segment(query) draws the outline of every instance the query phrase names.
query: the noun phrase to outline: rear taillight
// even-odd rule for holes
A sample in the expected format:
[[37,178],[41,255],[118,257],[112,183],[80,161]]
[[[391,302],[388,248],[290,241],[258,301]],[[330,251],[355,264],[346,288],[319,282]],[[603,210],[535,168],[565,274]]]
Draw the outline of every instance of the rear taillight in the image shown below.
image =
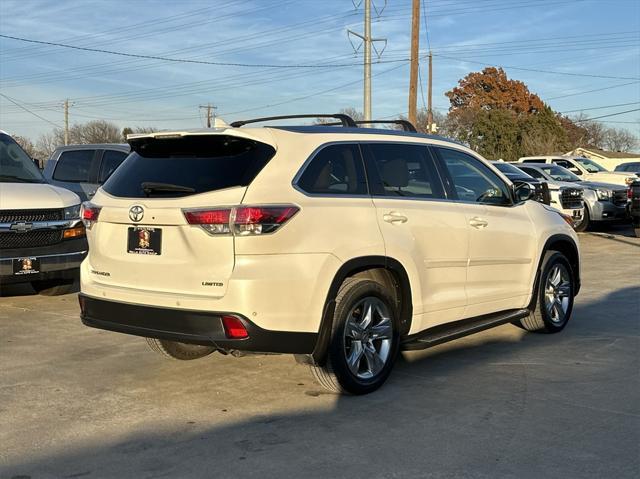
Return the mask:
[[627,196],[628,200],[631,200],[633,196],[632,192],[632,188],[630,187],[628,188],[627,189]]
[[81,217],[85,226],[89,228],[97,221],[101,210],[101,207],[95,205],[89,202],[83,202],[81,210]]
[[213,209],[211,210],[190,210],[184,211],[185,218],[189,224],[195,225],[199,225],[208,232],[215,235],[228,234],[231,232],[230,225],[231,209]]
[[298,212],[299,208],[293,205],[265,205],[261,206],[240,206],[221,209],[211,209],[183,210],[185,218],[189,224],[200,226],[212,235],[232,234],[242,236],[267,234],[275,232]]

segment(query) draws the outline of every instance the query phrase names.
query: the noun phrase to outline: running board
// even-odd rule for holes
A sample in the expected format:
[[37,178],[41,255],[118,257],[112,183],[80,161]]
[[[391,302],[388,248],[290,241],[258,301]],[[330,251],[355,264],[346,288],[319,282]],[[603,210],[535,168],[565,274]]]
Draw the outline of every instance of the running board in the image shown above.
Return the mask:
[[408,336],[403,340],[401,346],[403,350],[418,350],[430,348],[439,344],[460,338],[507,323],[513,322],[529,315],[529,309],[515,309],[466,319],[430,328],[419,333]]

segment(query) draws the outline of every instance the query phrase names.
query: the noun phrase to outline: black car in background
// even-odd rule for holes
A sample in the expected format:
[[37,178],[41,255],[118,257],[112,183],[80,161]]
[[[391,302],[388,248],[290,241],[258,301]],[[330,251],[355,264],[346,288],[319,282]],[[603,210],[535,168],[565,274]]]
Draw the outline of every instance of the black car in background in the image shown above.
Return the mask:
[[507,178],[513,182],[522,182],[530,184],[534,188],[535,192],[534,199],[549,206],[551,204],[551,198],[547,182],[533,177],[522,171],[516,167],[504,161],[492,161],[493,165],[504,174]]
[[629,207],[629,211],[632,221],[635,233],[635,236],[640,238],[640,179],[633,182],[629,187],[628,194],[630,201]]

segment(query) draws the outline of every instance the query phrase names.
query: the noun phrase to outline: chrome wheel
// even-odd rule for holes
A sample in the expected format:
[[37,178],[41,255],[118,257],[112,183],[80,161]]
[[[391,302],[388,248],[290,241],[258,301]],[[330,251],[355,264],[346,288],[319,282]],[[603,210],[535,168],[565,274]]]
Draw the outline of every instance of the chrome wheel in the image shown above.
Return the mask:
[[393,332],[393,324],[389,310],[385,303],[377,297],[370,296],[362,299],[356,303],[347,316],[344,331],[344,351],[347,364],[351,372],[360,379],[369,379],[376,376],[382,370],[389,360],[392,346]]
[[564,265],[558,263],[553,266],[548,273],[545,285],[545,306],[550,319],[553,323],[560,324],[564,322],[570,304],[571,286],[571,280],[570,273]]

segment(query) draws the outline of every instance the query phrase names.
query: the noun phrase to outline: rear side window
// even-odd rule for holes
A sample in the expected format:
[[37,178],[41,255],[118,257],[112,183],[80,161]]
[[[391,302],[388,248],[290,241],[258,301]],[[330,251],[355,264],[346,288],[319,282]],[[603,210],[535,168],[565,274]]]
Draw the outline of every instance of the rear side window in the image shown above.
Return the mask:
[[167,139],[141,138],[131,142],[133,151],[108,179],[103,187],[108,193],[118,197],[140,198],[145,197],[177,197],[241,186],[248,186],[274,155],[276,150],[268,145],[248,139],[225,135],[196,135]]
[[89,182],[90,176],[90,171],[95,152],[95,150],[87,150],[83,149],[81,150],[66,151],[62,152],[57,162],[53,177],[54,180],[70,182]]
[[456,194],[459,200],[464,201],[495,205],[511,205],[511,199],[508,187],[498,176],[479,160],[463,152],[447,148],[437,148],[441,161],[451,180]]
[[349,195],[367,195],[367,186],[360,150],[357,144],[333,144],[325,147],[318,152],[307,166],[297,182],[297,186],[304,191],[312,194]]
[[434,165],[430,157],[426,146],[418,145],[383,143],[373,143],[364,145],[368,170],[371,176],[371,186],[373,194],[380,196],[424,198],[444,198],[444,192]]
[[524,158],[523,163],[546,163],[546,160],[544,159],[525,159]]
[[101,184],[105,182],[129,154],[121,151],[111,150],[106,150],[103,155],[98,178],[98,182]]

